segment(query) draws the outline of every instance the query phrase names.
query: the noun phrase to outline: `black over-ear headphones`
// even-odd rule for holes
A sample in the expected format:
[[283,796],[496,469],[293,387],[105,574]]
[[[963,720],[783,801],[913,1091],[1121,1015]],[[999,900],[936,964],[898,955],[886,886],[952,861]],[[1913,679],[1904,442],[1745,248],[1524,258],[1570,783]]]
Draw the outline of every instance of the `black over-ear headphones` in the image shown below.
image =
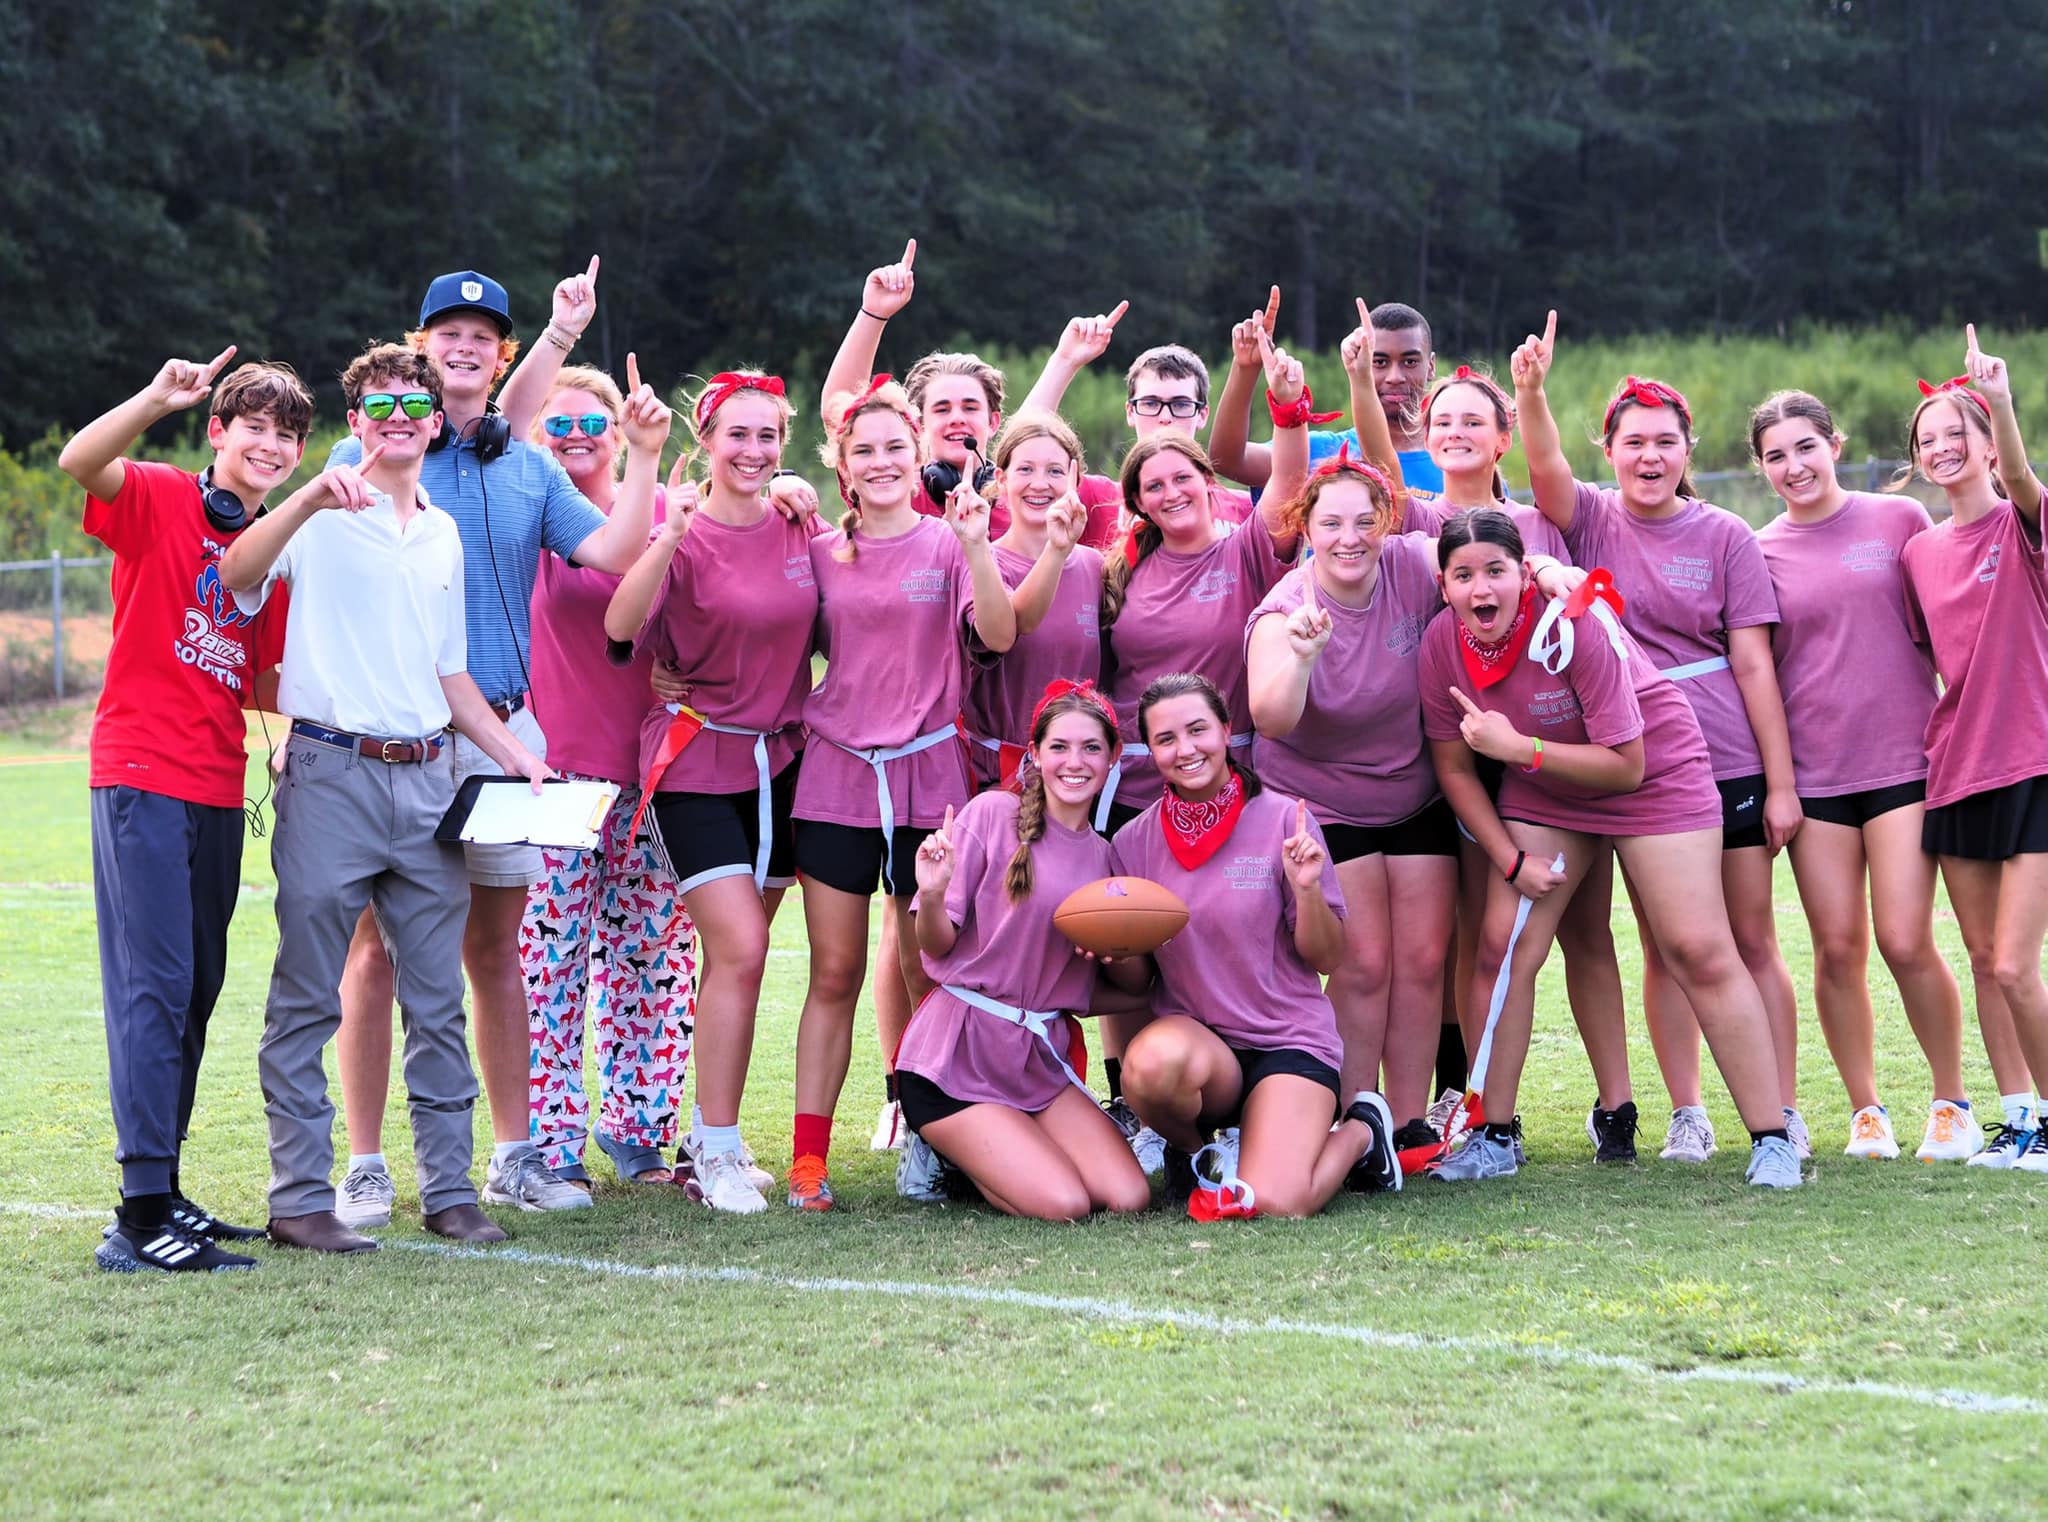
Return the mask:
[[217,532],[228,533],[240,532],[251,520],[251,515],[240,498],[232,491],[213,483],[213,469],[210,465],[197,475],[196,482],[208,522]]
[[[480,466],[485,466],[504,456],[509,449],[511,434],[509,421],[500,414],[494,404],[487,404],[487,412],[474,423],[474,443]],[[457,436],[448,423],[444,412],[441,430],[428,446],[428,453],[437,452],[449,446]]]
[[[920,476],[928,498],[935,504],[943,507],[947,498],[961,483],[963,473],[951,463],[935,460],[922,467]],[[997,477],[996,467],[982,456],[977,440],[969,438],[964,441],[968,452],[977,461],[973,479],[974,491],[984,493]]]

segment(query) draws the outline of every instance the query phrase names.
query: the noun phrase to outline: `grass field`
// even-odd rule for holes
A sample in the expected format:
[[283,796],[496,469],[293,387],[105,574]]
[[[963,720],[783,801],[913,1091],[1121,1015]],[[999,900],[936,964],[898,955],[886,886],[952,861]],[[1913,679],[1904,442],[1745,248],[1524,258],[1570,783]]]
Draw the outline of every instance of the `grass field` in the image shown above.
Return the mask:
[[[1847,1109],[1806,1008],[1802,1095],[1818,1144],[1810,1187],[1782,1196],[1745,1189],[1740,1145],[1698,1170],[1657,1163],[1596,1171],[1582,1128],[1591,1085],[1554,976],[1546,982],[1523,1102],[1533,1166],[1513,1181],[1461,1188],[1422,1181],[1397,1197],[1345,1197],[1319,1220],[1201,1228],[1168,1213],[1057,1228],[897,1200],[888,1159],[862,1149],[881,1091],[870,1024],[857,1043],[834,1170],[842,1211],[717,1218],[673,1195],[600,1184],[598,1209],[566,1218],[514,1217],[509,1248],[456,1254],[419,1231],[400,1105],[388,1141],[402,1203],[381,1255],[340,1261],[266,1251],[254,1275],[123,1279],[94,1272],[89,1257],[115,1188],[91,902],[85,774],[61,714],[0,741],[0,1255],[0,1512],[9,1518],[398,1516],[1794,1518],[2041,1515],[2048,1426],[2039,1235],[2048,1229],[2048,1182],[2038,1177],[1841,1160]],[[261,1222],[267,1169],[254,1052],[274,937],[265,842],[255,840],[184,1172],[188,1187],[228,1217]],[[793,1036],[804,971],[799,914],[785,913],[775,946],[744,1126],[771,1168],[786,1166]],[[1917,1137],[1926,1081],[1890,984],[1879,984],[1880,1071],[1903,1138]],[[1802,991],[1810,968],[1803,923],[1782,873],[1780,925]],[[1663,1105],[1646,1041],[1637,1041],[1638,1099],[1654,1117]],[[1995,1113],[1989,1075],[1971,1035],[1973,1093]],[[1709,1102],[1724,1138],[1743,1134],[1711,1079]]]

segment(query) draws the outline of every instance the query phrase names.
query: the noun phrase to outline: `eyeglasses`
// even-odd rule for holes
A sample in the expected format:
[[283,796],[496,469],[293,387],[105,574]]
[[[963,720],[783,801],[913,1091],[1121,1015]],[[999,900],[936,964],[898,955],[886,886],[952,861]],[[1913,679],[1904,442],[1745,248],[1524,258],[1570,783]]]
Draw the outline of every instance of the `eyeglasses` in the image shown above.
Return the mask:
[[364,394],[358,401],[358,408],[373,421],[387,420],[401,408],[408,419],[421,420],[431,416],[436,409],[434,398],[429,392],[415,391],[401,394],[383,393]]
[[552,415],[543,419],[543,426],[547,434],[556,438],[567,438],[579,423],[586,437],[594,438],[602,436],[611,422],[608,416],[602,413],[589,413],[575,416],[564,414]]
[[1153,396],[1133,398],[1130,404],[1132,410],[1142,416],[1156,417],[1165,412],[1177,419],[1187,419],[1196,416],[1202,409],[1201,403],[1193,398],[1184,396],[1169,398]]

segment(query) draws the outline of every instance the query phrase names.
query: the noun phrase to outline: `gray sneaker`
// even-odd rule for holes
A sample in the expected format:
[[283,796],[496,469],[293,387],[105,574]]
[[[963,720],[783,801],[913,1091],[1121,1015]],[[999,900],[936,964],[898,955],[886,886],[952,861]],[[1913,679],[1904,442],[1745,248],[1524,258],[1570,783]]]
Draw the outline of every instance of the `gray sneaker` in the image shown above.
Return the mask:
[[547,1166],[536,1147],[526,1145],[501,1163],[494,1155],[488,1169],[483,1198],[489,1203],[514,1205],[526,1212],[550,1212],[590,1208],[595,1202],[590,1194],[561,1178]]
[[334,1213],[345,1226],[357,1231],[389,1225],[395,1201],[395,1184],[386,1169],[357,1167],[350,1170],[338,1190]]
[[948,1197],[943,1188],[943,1162],[933,1148],[917,1132],[911,1132],[901,1146],[896,1171],[896,1189],[900,1197],[922,1203],[945,1203]]
[[1759,1187],[1776,1188],[1799,1188],[1803,1181],[1797,1154],[1789,1140],[1773,1137],[1764,1137],[1753,1143],[1751,1159],[1746,1174],[1746,1182]]
[[1702,1106],[1687,1106],[1674,1110],[1664,1146],[1660,1153],[1661,1159],[1691,1163],[1705,1163],[1717,1148],[1712,1122]]
[[[774,1176],[764,1169],[760,1168],[752,1151],[742,1140],[737,1156],[742,1171],[751,1187],[764,1196],[776,1183]],[[686,1130],[679,1146],[679,1156],[692,1174],[701,1177],[707,1165],[700,1136]]]
[[767,1209],[767,1199],[753,1181],[748,1169],[738,1152],[703,1157],[697,1164],[697,1179],[702,1203],[715,1210],[739,1214],[761,1213]]
[[1515,1175],[1518,1167],[1511,1140],[1491,1138],[1483,1129],[1470,1132],[1463,1146],[1439,1163],[1432,1171],[1437,1179],[1452,1181],[1468,1181]]

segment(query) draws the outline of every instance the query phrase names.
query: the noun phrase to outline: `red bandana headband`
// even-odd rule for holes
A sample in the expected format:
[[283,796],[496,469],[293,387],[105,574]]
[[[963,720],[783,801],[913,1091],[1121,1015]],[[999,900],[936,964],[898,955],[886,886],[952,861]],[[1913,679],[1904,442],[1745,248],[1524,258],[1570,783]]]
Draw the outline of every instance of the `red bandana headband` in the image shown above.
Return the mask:
[[[853,399],[842,412],[836,432],[842,439],[848,433],[856,416],[869,401],[876,398],[883,388],[893,383],[894,378],[891,373],[881,372],[872,377],[865,390]],[[914,436],[920,431],[917,420],[908,412],[892,406],[890,410],[903,419],[909,426]]]
[[1311,472],[1312,477],[1327,477],[1345,473],[1356,475],[1377,486],[1390,497],[1394,494],[1391,483],[1381,471],[1367,460],[1352,458],[1349,453],[1349,441],[1345,439],[1336,455],[1325,460]]
[[746,375],[731,372],[721,372],[711,377],[706,389],[695,404],[694,417],[700,430],[723,404],[738,392],[745,390],[758,391],[777,398],[785,397],[785,384],[781,377]]
[[1923,379],[1916,381],[1922,398],[1929,398],[1941,395],[1959,396],[1976,405],[1988,418],[1991,412],[1987,399],[1971,388],[1968,376],[1958,376],[1936,384],[1931,384]]
[[1055,700],[1071,695],[1077,695],[1097,709],[1114,733],[1119,728],[1113,708],[1091,679],[1078,682],[1062,678],[1056,678],[1048,683],[1040,699],[1032,711],[1030,728],[1035,732],[1039,720],[1047,707]]
[[1517,409],[1507,394],[1492,377],[1475,370],[1469,364],[1460,364],[1448,379],[1439,383],[1428,400],[1430,405],[1425,408],[1425,417],[1433,406],[1435,398],[1451,385],[1462,383],[1470,383],[1482,389],[1506,415],[1511,430],[1518,421]]
[[1691,411],[1684,396],[1674,388],[1657,381],[1640,379],[1631,375],[1626,377],[1620,391],[1609,405],[1603,419],[1603,432],[1612,427],[1616,415],[1623,406],[1631,403],[1648,407],[1672,406],[1678,411],[1688,430],[1691,425]]

